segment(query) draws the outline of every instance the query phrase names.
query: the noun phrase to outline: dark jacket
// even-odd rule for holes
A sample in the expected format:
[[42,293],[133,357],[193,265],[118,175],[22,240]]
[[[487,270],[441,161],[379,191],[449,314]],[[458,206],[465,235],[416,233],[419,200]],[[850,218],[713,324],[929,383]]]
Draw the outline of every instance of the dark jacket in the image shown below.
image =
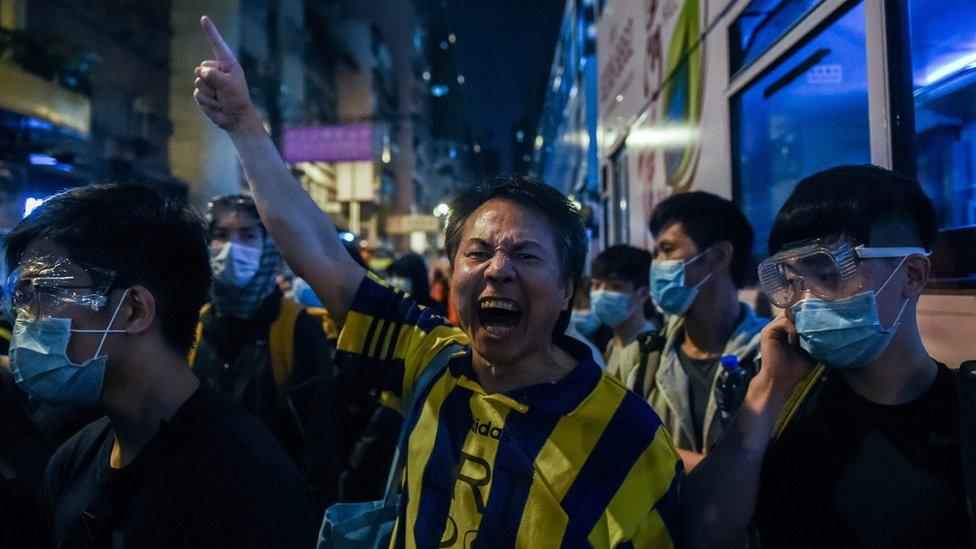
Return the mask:
[[[266,426],[297,465],[311,490],[316,509],[320,511],[337,500],[340,449],[334,381],[333,344],[325,330],[325,314],[323,309],[303,309],[276,292],[264,302],[253,319],[221,317],[213,308],[205,307],[201,319],[198,344],[191,356],[191,366],[202,383],[240,404]],[[285,338],[274,339],[274,335],[289,327],[289,322],[294,322],[294,328],[285,333]],[[276,352],[280,360],[271,360]],[[284,354],[291,358],[284,364]]]
[[127,466],[115,470],[109,466],[116,437],[107,417],[99,420],[80,431],[58,450],[47,467],[42,488],[42,502],[59,547],[313,547],[316,523],[304,484],[296,468],[263,426],[228,400],[202,385],[177,411]]
[[39,487],[46,463],[51,454],[50,447],[31,422],[26,409],[24,396],[14,384],[12,376],[0,367],[0,512],[3,518],[0,523],[7,526],[0,528],[0,547],[45,547],[50,545],[38,501]]

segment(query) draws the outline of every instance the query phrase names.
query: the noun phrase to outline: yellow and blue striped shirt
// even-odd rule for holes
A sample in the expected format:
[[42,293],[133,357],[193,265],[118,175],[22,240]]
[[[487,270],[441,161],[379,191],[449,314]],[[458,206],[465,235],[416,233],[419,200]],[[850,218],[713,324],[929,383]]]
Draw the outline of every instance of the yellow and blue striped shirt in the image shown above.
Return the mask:
[[[456,354],[422,400],[423,409],[410,431],[400,515],[391,545],[395,547],[470,547],[476,537],[480,546],[517,547],[670,547],[677,541],[677,493],[683,470],[679,457],[659,418],[644,401],[607,375],[595,364],[587,346],[565,337],[559,345],[579,361],[575,369],[560,381],[501,394],[488,394],[479,384],[471,364],[470,350]],[[375,278],[367,277],[360,286],[338,341],[338,351],[357,363],[372,386],[383,391],[383,403],[400,410],[412,397],[411,392],[418,375],[443,348],[452,343],[468,344],[467,335]]]

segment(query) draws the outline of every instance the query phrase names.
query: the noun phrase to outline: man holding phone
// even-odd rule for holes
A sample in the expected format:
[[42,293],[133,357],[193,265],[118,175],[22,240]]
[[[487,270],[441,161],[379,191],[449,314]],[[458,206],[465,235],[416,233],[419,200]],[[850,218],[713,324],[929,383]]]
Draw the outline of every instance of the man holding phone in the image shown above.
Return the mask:
[[760,265],[760,287],[768,299],[787,312],[761,331],[761,369],[752,382],[741,410],[713,451],[688,478],[681,493],[691,543],[724,545],[745,539],[751,521],[764,547],[923,546],[937,540],[941,546],[970,546],[960,458],[959,405],[952,372],[929,356],[920,338],[915,309],[930,272],[928,253],[938,232],[933,207],[917,182],[876,166],[844,166],[820,172],[801,181],[778,215],[769,240],[770,257]]

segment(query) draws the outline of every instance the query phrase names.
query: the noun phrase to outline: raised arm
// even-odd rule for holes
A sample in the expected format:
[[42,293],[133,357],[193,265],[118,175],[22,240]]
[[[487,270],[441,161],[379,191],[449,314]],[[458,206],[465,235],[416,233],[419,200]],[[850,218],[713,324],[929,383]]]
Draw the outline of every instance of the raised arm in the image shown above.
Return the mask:
[[262,121],[249,96],[249,91],[242,68],[212,21],[204,15],[200,22],[213,51],[214,59],[204,61],[195,69],[194,98],[205,115],[229,135],[237,151],[262,221],[285,259],[295,273],[306,280],[335,319],[342,323],[365,273],[349,256],[328,216],[322,212],[292,175],[265,129]]
[[780,413],[796,386],[812,370],[813,360],[796,345],[796,330],[789,318],[781,316],[763,329],[761,339],[762,368],[750,384],[745,399],[734,420],[714,447],[684,481],[680,497],[687,544],[692,547],[727,547],[744,543],[747,530],[752,520],[759,491],[762,463]]

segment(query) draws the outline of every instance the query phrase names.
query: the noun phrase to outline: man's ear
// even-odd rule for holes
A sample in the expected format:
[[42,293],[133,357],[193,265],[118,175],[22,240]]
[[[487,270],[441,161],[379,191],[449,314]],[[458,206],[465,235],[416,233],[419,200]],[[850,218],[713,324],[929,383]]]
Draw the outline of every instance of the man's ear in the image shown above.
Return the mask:
[[572,280],[569,280],[565,285],[564,298],[564,304],[562,310],[572,309],[575,294],[576,283]]
[[923,255],[916,254],[908,257],[905,261],[905,271],[907,279],[907,284],[903,290],[902,297],[907,298],[915,297],[921,294],[930,277],[931,271],[931,264],[929,258]]
[[734,252],[734,248],[730,242],[724,240],[716,243],[710,247],[709,253],[712,257],[711,259],[713,268],[712,272],[719,272],[730,271],[730,266]]
[[635,296],[638,301],[643,304],[650,298],[650,288],[646,285],[642,285],[637,288],[634,293]]
[[146,287],[137,285],[130,288],[120,312],[123,322],[119,327],[130,334],[138,334],[143,333],[150,329],[154,323],[156,315],[156,302],[152,293]]

